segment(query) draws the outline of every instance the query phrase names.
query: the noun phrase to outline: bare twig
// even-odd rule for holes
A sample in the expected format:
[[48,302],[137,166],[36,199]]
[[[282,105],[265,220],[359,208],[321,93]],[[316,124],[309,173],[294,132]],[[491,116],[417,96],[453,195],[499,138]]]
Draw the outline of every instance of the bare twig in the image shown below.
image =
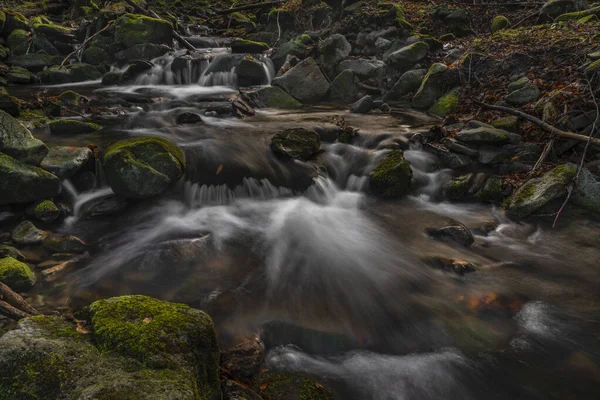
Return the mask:
[[583,142],[592,141],[590,142],[596,145],[600,145],[600,139],[598,139],[578,134],[561,130],[537,118],[526,113],[512,108],[487,104],[477,101],[473,101],[477,104],[485,108],[503,112],[520,117],[530,122],[548,132],[558,137]]
[[552,226],[554,228],[562,211],[567,204],[570,199],[575,188],[578,183],[580,174],[583,169],[586,154],[592,141],[597,129],[597,124],[600,118],[600,107],[595,96],[593,87],[590,80],[588,80],[588,86],[590,90],[593,101],[595,105],[596,111],[596,118],[592,125],[592,129],[590,133],[583,152],[580,159],[580,162],[577,169],[576,175],[571,185],[569,186],[567,196],[557,213]]
[[76,54],[80,51],[85,48],[85,47],[94,37],[103,32],[107,30],[115,21],[116,20],[112,20],[108,22],[106,26],[94,34],[89,37],[75,50],[66,56],[61,63],[60,66],[62,68],[69,58]]
[[20,309],[25,312],[32,315],[38,315],[41,313],[28,304],[20,295],[16,293],[12,290],[6,285],[0,282],[0,298],[9,304]]
[[543,151],[540,156],[536,163],[533,167],[529,174],[531,175],[534,172],[541,167],[541,166],[544,162],[553,146],[554,145],[555,137],[553,136],[547,143],[543,150]]
[[226,10],[219,10],[215,11],[215,14],[220,15],[224,15],[240,11],[261,8],[269,6],[281,4],[284,0],[275,0],[277,1],[272,1],[254,4],[252,4],[235,8],[231,8]]

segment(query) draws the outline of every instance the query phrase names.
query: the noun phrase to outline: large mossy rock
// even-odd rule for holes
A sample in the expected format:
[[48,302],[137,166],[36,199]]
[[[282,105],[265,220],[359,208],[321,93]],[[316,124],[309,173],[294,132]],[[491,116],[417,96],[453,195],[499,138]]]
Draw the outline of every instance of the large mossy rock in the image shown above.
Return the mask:
[[10,49],[13,54],[18,55],[22,55],[26,54],[28,46],[27,43],[29,35],[26,30],[18,29],[13,31],[8,37],[6,41],[6,46]]
[[456,71],[448,68],[446,65],[439,63],[435,63],[429,69],[412,101],[413,107],[420,109],[427,109],[434,105],[436,101],[458,83],[458,76]]
[[576,166],[569,164],[562,164],[538,178],[531,179],[518,189],[511,197],[508,202],[506,213],[508,217],[514,220],[521,220],[531,215],[541,209],[554,200],[564,197],[567,193],[568,185],[572,183],[576,173]]
[[30,289],[35,283],[36,279],[34,274],[28,265],[11,257],[6,257],[1,259],[0,260],[0,281],[8,286],[12,289],[18,291],[22,291]]
[[414,70],[411,70],[404,73],[392,88],[385,96],[386,101],[392,100],[396,100],[408,95],[410,93],[415,93],[419,88],[423,80],[427,73],[427,70],[423,69],[418,69]]
[[268,50],[269,46],[265,43],[261,42],[256,42],[249,40],[235,40],[231,45],[231,49],[232,53],[237,54],[242,54],[246,53],[255,54],[260,54]]
[[83,314],[88,325],[81,329],[59,317],[37,316],[22,320],[17,328],[0,337],[0,400],[31,400],[82,399],[115,400],[216,400],[220,398],[218,375],[219,356],[213,324],[208,315],[184,305],[164,302],[143,296],[126,296],[94,302]]
[[278,133],[271,139],[271,149],[275,152],[285,156],[305,161],[320,151],[320,139],[318,134],[312,131],[302,128],[293,128]]
[[0,151],[23,162],[38,166],[48,152],[48,147],[42,141],[35,139],[29,130],[18,120],[14,118],[4,111],[0,111]]
[[32,204],[26,208],[26,214],[35,218],[39,221],[46,223],[51,223],[57,220],[61,213],[60,209],[50,200],[42,200],[44,201],[39,201]]
[[300,38],[295,40],[291,40],[280,45],[271,57],[274,64],[276,70],[280,69],[285,63],[288,56],[293,56],[297,57],[301,59],[305,58],[309,54],[309,50],[304,42]]
[[19,100],[15,97],[11,96],[4,87],[0,87],[0,111],[3,111],[10,115],[17,118],[20,114],[20,105]]
[[371,191],[379,197],[391,199],[399,197],[407,193],[410,188],[413,174],[410,166],[404,157],[402,151],[398,150],[394,150],[387,154],[370,175],[369,179]]
[[392,53],[386,58],[385,62],[394,68],[401,70],[406,70],[425,59],[427,56],[429,49],[429,45],[425,42],[417,42],[400,49]]
[[41,167],[55,175],[61,179],[66,179],[70,178],[88,163],[89,163],[93,156],[93,152],[87,147],[80,147],[58,146],[50,148],[50,149],[46,157],[42,160]]
[[317,102],[326,96],[330,89],[330,85],[313,58],[307,58],[288,71],[280,77],[273,79],[272,84],[281,88],[301,103],[313,103]]
[[115,143],[107,149],[103,157],[103,165],[108,182],[115,193],[128,198],[148,198],[162,193],[171,185],[181,178],[184,173],[186,165],[184,155],[181,149],[166,139],[154,137],[137,137]]
[[521,142],[521,136],[504,130],[482,125],[482,126],[472,128],[463,130],[456,134],[456,139],[466,144],[483,145],[494,145],[517,144]]
[[118,18],[115,23],[115,41],[122,44],[126,47],[130,47],[141,44],[153,43],[154,44],[171,44],[173,36],[173,27],[170,22],[163,20],[135,14],[125,14]]
[[46,231],[40,229],[35,226],[32,222],[28,221],[23,221],[12,230],[11,234],[11,238],[14,243],[18,245],[34,245],[41,244],[43,241],[50,233]]
[[589,8],[587,0],[550,0],[545,3],[540,11],[540,17],[542,20],[551,21],[562,14],[579,11]]
[[46,198],[52,197],[58,194],[60,190],[60,182],[58,178],[50,173],[42,169],[15,159],[3,153],[0,153],[0,204],[27,203]]
[[73,64],[71,65],[62,67],[58,66],[53,66],[44,70],[38,74],[38,78],[44,83],[49,84],[59,84],[79,82],[102,79],[102,74],[99,69],[92,65],[86,64]]
[[69,135],[90,133],[102,129],[101,126],[93,123],[76,120],[68,119],[62,119],[49,122],[48,125],[50,132],[54,135]]
[[267,86],[256,91],[252,96],[255,103],[258,107],[262,107],[286,109],[297,109],[302,107],[302,104],[278,87],[274,86]]
[[458,88],[456,88],[441,96],[435,103],[427,112],[440,117],[444,117],[455,112],[459,105],[460,95]]
[[43,53],[29,53],[27,54],[14,56],[7,60],[7,64],[19,66],[25,68],[30,71],[35,72],[41,71],[45,68],[51,66],[53,62],[53,58],[47,54]]
[[334,72],[336,65],[349,56],[352,49],[351,45],[342,34],[334,34],[319,42],[319,49],[320,55],[319,60],[324,69],[330,74]]

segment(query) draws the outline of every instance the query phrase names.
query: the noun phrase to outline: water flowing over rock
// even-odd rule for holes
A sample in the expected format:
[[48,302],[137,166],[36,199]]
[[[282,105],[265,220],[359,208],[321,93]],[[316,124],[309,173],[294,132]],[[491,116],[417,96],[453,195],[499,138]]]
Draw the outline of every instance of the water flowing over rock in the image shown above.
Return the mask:
[[145,198],[154,196],[161,193],[183,176],[185,168],[185,157],[182,151],[175,145],[165,139],[148,137],[139,137],[125,140],[114,144],[107,149],[103,157],[103,164],[107,179],[114,192],[128,198]]
[[314,103],[326,96],[329,91],[330,87],[329,83],[315,62],[312,58],[307,58],[288,71],[280,77],[273,79],[272,84],[281,88],[301,103]]

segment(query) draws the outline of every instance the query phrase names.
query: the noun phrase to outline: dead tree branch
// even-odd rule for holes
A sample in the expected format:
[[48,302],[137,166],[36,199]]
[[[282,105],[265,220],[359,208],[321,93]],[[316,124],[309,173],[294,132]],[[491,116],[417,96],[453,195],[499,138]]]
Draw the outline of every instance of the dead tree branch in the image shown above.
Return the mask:
[[24,312],[31,315],[40,315],[41,313],[31,306],[18,294],[12,290],[6,285],[0,282],[0,299],[4,300],[4,302],[12,306],[17,307]]
[[69,58],[76,54],[80,51],[85,48],[85,47],[94,37],[103,32],[107,30],[115,21],[116,20],[112,20],[108,22],[106,26],[94,34],[89,37],[78,47],[72,52],[65,57],[61,63],[60,66],[62,68]]
[[31,315],[12,306],[6,302],[0,300],[0,314],[1,314],[7,317],[18,321],[19,320],[23,318],[30,317]]
[[253,9],[257,9],[269,6],[278,5],[282,3],[284,1],[280,0],[275,0],[277,1],[272,1],[242,6],[225,10],[219,10],[215,11],[215,14],[220,15],[225,15],[240,11],[250,10]]

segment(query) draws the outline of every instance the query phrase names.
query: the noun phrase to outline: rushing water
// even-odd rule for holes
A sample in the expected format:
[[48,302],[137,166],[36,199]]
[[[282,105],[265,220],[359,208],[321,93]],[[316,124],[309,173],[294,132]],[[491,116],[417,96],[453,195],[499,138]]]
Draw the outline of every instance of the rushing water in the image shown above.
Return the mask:
[[[446,203],[439,189],[452,172],[440,168],[435,157],[408,143],[409,136],[425,129],[434,121],[414,113],[354,115],[332,108],[316,108],[299,112],[265,111],[245,120],[203,114],[208,102],[225,102],[234,91],[228,70],[214,72],[209,83],[206,73],[211,63],[202,61],[178,74],[171,71],[172,54],[155,61],[155,67],[131,86],[87,89],[93,104],[109,104],[114,113],[102,135],[63,138],[36,131],[48,144],[86,144],[93,140],[100,146],[121,138],[143,135],[165,136],[185,149],[189,167],[186,177],[162,197],[129,205],[126,212],[97,220],[82,219],[82,212],[89,203],[112,194],[100,178],[92,190],[79,193],[68,180],[64,182],[63,196],[74,210],[61,230],[80,236],[91,244],[91,257],[79,270],[66,273],[60,281],[37,286],[46,301],[39,308],[77,307],[103,296],[139,293],[187,303],[208,311],[215,321],[223,347],[247,335],[262,335],[268,348],[267,365],[272,368],[313,373],[331,383],[340,399],[597,399],[600,392],[600,330],[597,322],[600,281],[600,239],[597,221],[576,218],[554,230],[543,224],[512,223],[492,206]],[[349,124],[361,130],[353,145],[323,142],[323,152],[311,164],[279,159],[269,149],[270,136],[282,128],[303,126],[322,132],[333,129],[332,116],[343,115]],[[396,202],[384,202],[368,195],[368,174],[390,148],[402,148],[414,171],[414,189],[410,196]],[[431,240],[424,231],[444,223],[450,217],[475,230],[477,243],[470,250]],[[480,270],[461,277],[430,268],[425,260],[433,255],[476,263]],[[179,112],[200,112],[203,122],[178,126],[174,122]],[[131,95],[154,98],[153,102],[126,107],[118,100]],[[492,221],[495,227],[483,230]]]

